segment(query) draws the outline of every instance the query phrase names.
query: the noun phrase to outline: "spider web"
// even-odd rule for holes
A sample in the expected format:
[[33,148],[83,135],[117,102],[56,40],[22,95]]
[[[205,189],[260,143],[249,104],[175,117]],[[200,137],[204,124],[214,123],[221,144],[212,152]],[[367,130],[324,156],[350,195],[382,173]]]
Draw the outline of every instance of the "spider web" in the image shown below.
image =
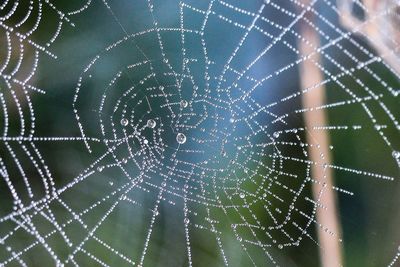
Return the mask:
[[[236,266],[295,265],[284,256],[288,250],[298,250],[308,241],[319,247],[315,229],[323,229],[330,238],[342,242],[340,235],[316,220],[317,209],[326,209],[324,204],[310,195],[312,184],[322,183],[311,176],[313,166],[340,177],[348,177],[379,185],[395,183],[400,165],[398,107],[398,73],[384,59],[397,53],[397,42],[382,30],[382,34],[393,42],[396,49],[377,56],[357,35],[361,28],[343,29],[337,21],[342,15],[336,5],[328,0],[300,1],[164,1],[142,0],[134,3],[111,1],[87,1],[72,9],[60,1],[5,1],[0,7],[1,38],[5,48],[1,53],[1,78],[2,128],[0,165],[1,169],[0,266],[92,266],[148,266],[215,265]],[[63,31],[77,31],[86,25],[75,23],[94,10],[112,25],[111,36],[100,49],[95,48],[73,74],[58,74],[56,78],[67,75],[76,82],[67,101],[74,119],[60,127],[66,134],[49,136],[36,129],[44,114],[37,115],[35,102],[49,93],[50,88],[37,87],[35,77],[41,60],[46,64],[63,65],[67,56],[61,57],[52,50]],[[306,140],[306,133],[323,130],[334,137],[368,135],[383,148],[379,152],[372,143],[368,154],[383,156],[392,169],[343,161],[328,162],[321,151],[319,161],[310,158],[308,148],[321,149],[318,140]],[[308,88],[297,89],[298,66],[319,54],[325,63],[313,62],[324,75],[323,81]],[[303,116],[321,110],[340,116],[354,112],[362,113],[362,119],[331,119],[327,125],[314,125],[311,130],[303,126]],[[339,93],[328,98],[323,106],[303,107],[300,98],[324,87]],[[59,144],[76,147],[87,158],[51,158]],[[339,179],[332,187],[321,186],[320,196],[330,190],[353,199],[358,193],[347,188],[345,180]],[[322,39],[321,47],[314,47],[299,29],[299,24],[305,24],[316,30]],[[74,175],[63,177],[54,164],[73,161]],[[396,246],[386,263],[394,267],[400,255]],[[370,20],[385,18],[394,10],[389,5]],[[310,45],[314,52],[308,55],[301,55],[297,43]],[[214,261],[202,262],[206,255],[215,255]],[[342,149],[333,140],[329,150]],[[368,13],[361,1],[353,4]],[[74,128],[76,135],[69,135],[69,128]],[[310,13],[318,23],[310,21]]]

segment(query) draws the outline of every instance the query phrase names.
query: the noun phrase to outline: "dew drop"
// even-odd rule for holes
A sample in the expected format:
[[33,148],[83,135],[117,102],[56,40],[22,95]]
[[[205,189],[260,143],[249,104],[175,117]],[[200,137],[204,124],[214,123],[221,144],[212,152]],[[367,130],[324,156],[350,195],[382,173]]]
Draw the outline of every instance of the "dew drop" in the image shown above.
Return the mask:
[[178,133],[176,137],[176,141],[180,144],[184,144],[186,141],[186,136],[182,133]]
[[244,199],[245,198],[245,194],[244,193],[240,193],[239,196],[240,198]]
[[279,137],[279,133],[278,132],[274,132],[273,135],[273,137],[278,138]]
[[278,247],[279,249],[283,249],[283,245],[281,244],[279,244]]
[[393,150],[392,155],[395,159],[400,159],[400,152],[398,151],[394,151]]
[[152,128],[152,129],[156,127],[156,121],[152,119],[149,119],[147,122],[147,127]]
[[125,118],[123,118],[123,120],[122,118],[120,122],[122,126],[127,126],[129,124],[129,120]]
[[180,103],[180,107],[182,108],[186,108],[188,106],[188,102],[185,100],[181,100]]

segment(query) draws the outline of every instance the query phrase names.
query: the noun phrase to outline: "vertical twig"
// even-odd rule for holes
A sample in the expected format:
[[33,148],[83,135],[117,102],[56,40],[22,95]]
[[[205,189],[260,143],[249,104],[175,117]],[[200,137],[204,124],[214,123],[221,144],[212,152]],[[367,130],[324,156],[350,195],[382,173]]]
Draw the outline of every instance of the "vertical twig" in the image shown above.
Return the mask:
[[[317,228],[317,233],[320,246],[320,253],[321,263],[323,267],[342,266],[341,237],[341,229],[337,213],[337,201],[335,192],[332,188],[333,184],[333,175],[330,168],[325,167],[331,163],[331,159],[329,147],[329,137],[327,131],[313,131],[313,126],[322,126],[327,125],[327,119],[324,109],[314,109],[304,113],[305,125],[307,129],[306,134],[307,143],[314,145],[308,147],[308,152],[310,159],[313,163],[311,170],[312,177],[315,182],[312,185],[312,192],[314,200],[324,208],[317,207],[316,214],[317,222],[322,226]],[[300,56],[303,57],[314,54],[300,64],[300,77],[302,90],[322,83],[323,79],[323,74],[318,66],[321,62],[320,53],[315,53],[315,51],[320,45],[319,35],[315,28],[305,22],[300,25],[300,34],[309,42],[299,41],[299,48]],[[321,106],[325,104],[325,85],[319,85],[319,87],[311,91],[302,94],[302,99],[303,107],[306,108]],[[329,232],[334,233],[334,238]],[[303,0],[303,3],[309,1]],[[310,20],[313,18],[306,17]]]

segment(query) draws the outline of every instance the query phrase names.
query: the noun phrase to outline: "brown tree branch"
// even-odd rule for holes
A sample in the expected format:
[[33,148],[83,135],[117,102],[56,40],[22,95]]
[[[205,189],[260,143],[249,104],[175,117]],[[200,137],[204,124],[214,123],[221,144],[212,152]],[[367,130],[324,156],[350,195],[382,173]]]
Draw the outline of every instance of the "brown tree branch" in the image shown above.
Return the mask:
[[[314,182],[312,186],[313,197],[317,204],[316,217],[318,225],[317,232],[320,249],[320,253],[321,263],[323,267],[342,266],[341,232],[341,229],[337,213],[337,200],[335,192],[332,188],[333,184],[333,175],[330,167],[326,167],[331,164],[331,157],[329,147],[329,137],[327,131],[313,131],[314,126],[328,125],[326,115],[324,109],[309,109],[304,115],[305,125],[307,130],[306,138],[309,145],[308,150],[309,158],[313,163],[311,169],[311,175]],[[321,62],[320,53],[315,52],[320,45],[319,35],[315,28],[306,23],[302,23],[300,29],[300,34],[308,42],[300,41],[298,45],[299,47],[300,57],[308,57],[308,59],[300,63],[300,72],[301,86],[303,91],[302,98],[303,108],[308,108],[325,105],[325,86],[320,84],[325,80],[319,66]],[[309,91],[306,89],[319,85],[316,89]],[[309,0],[303,0],[303,4],[307,4]],[[307,18],[312,21],[312,16]]]

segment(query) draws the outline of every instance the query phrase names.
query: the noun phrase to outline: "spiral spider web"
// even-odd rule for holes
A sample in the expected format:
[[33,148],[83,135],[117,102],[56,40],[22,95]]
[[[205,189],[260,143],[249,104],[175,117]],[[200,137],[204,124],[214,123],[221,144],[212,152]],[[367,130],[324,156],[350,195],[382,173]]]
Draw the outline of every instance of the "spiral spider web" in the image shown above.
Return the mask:
[[[325,209],[324,204],[309,195],[312,184],[321,182],[311,177],[312,166],[344,176],[382,183],[394,183],[400,166],[398,109],[398,74],[384,59],[390,55],[377,55],[355,36],[359,29],[343,30],[335,19],[343,14],[329,0],[299,1],[144,1],[134,3],[111,1],[88,1],[72,11],[64,11],[63,3],[56,1],[6,1],[0,6],[2,38],[7,51],[1,59],[2,146],[0,162],[2,181],[2,212],[0,218],[0,266],[93,266],[152,266],[211,265],[240,266],[291,265],[283,256],[289,249],[300,249],[308,240],[320,247],[314,230],[321,227],[331,239],[342,241],[340,235],[317,221],[316,209]],[[84,65],[74,66],[79,72],[61,74],[76,82],[68,102],[74,118],[73,124],[60,127],[68,134],[75,127],[77,135],[46,136],[37,133],[37,121],[42,122],[35,109],[35,101],[49,94],[49,89],[36,86],[34,78],[41,60],[48,64],[63,64],[68,56],[61,57],[52,51],[66,26],[77,31],[85,24],[72,23],[93,10],[98,11],[114,28],[100,49],[94,48]],[[321,149],[317,140],[306,140],[306,132],[325,131],[335,136],[371,134],[382,145],[385,157],[395,167],[393,172],[375,165],[363,167],[327,162],[322,151],[318,162],[310,158],[308,148]],[[290,79],[298,76],[298,66],[315,54],[320,54],[326,65],[313,62],[325,76],[324,81],[302,90],[294,89]],[[311,130],[302,125],[303,116],[318,110],[347,113],[354,110],[362,112],[364,118],[342,124],[315,125]],[[67,161],[68,155],[56,160],[52,159],[52,147],[58,144],[74,145],[91,160],[68,159],[78,171],[74,176],[58,178],[61,174],[53,172],[55,162]],[[301,107],[301,95],[310,94],[327,85],[341,93],[321,106]],[[313,47],[297,27],[302,23],[311,26],[324,39],[321,47]],[[331,187],[321,186],[320,195],[332,190],[353,198],[357,193],[341,185],[340,181]],[[312,47],[313,54],[302,56],[296,45],[300,42]],[[400,255],[395,249],[386,263],[394,267]],[[201,262],[205,254],[217,254],[215,262]],[[389,16],[393,9],[385,8],[374,20]],[[387,81],[379,67],[392,75],[396,81]],[[314,24],[306,14],[312,14],[319,24]],[[366,9],[360,1],[354,1],[359,8]],[[129,27],[133,22],[138,24],[133,32]],[[57,25],[48,25],[56,19]],[[333,142],[329,149],[336,150]]]

